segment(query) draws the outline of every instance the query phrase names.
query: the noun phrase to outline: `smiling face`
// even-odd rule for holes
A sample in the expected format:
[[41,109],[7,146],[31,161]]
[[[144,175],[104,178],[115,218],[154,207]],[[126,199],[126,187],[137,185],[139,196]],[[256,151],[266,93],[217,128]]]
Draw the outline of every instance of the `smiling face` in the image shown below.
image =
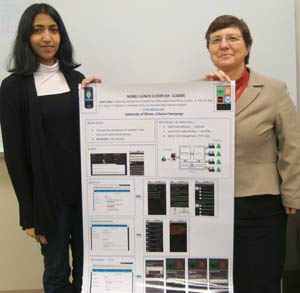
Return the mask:
[[244,61],[250,50],[250,46],[247,48],[241,32],[238,27],[229,27],[222,29],[218,30],[210,34],[209,50],[211,59],[217,68],[227,73],[240,72],[242,73],[245,65]]
[[30,44],[33,50],[38,57],[39,63],[49,66],[55,64],[55,56],[59,48],[60,42],[60,35],[58,26],[51,16],[42,13],[36,15],[33,22],[32,27],[32,33],[30,37]]

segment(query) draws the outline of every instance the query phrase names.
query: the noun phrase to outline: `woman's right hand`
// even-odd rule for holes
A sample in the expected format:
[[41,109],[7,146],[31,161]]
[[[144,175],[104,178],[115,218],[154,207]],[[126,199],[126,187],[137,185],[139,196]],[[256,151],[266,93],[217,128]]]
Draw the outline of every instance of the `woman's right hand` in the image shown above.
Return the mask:
[[229,76],[225,74],[222,70],[219,70],[213,73],[208,73],[205,78],[206,81],[217,81],[230,82],[231,80]]
[[295,215],[296,213],[296,209],[294,208],[285,207],[286,214],[291,215]]
[[25,230],[26,234],[31,237],[35,239],[38,242],[42,244],[46,244],[48,243],[45,236],[43,235],[36,235],[35,233],[35,229],[33,228],[28,228],[26,229]]

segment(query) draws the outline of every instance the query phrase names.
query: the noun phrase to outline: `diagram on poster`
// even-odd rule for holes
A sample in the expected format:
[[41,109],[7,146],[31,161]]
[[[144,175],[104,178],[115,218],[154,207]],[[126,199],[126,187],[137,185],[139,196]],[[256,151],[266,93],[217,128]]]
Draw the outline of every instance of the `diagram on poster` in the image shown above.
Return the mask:
[[97,293],[107,292],[111,293],[130,292],[142,293],[201,292],[233,293],[232,271],[233,243],[234,146],[234,115],[235,87],[234,83],[211,82],[195,82],[176,84],[153,84],[125,85],[93,84],[84,89],[80,89],[80,116],[84,249],[84,271],[83,292]]

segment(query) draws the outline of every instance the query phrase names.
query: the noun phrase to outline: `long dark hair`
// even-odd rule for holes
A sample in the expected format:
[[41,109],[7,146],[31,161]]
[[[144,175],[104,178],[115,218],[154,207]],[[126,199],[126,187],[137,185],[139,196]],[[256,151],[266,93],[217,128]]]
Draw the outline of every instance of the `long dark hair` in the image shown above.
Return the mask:
[[59,62],[60,71],[66,71],[80,66],[80,64],[76,63],[73,58],[73,48],[61,17],[53,7],[44,3],[39,4],[34,4],[28,7],[24,12],[21,17],[18,27],[17,35],[14,43],[13,50],[8,63],[8,71],[13,72],[18,74],[29,75],[36,71],[39,66],[38,57],[31,47],[30,42],[30,37],[33,31],[33,27],[32,26],[35,16],[42,13],[51,16],[58,26],[60,35],[60,45],[55,57]]

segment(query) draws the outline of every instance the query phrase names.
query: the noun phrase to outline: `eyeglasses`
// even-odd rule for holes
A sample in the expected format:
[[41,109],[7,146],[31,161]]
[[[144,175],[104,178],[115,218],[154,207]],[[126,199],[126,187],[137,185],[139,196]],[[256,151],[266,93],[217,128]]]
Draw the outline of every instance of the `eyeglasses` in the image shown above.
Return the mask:
[[227,43],[232,44],[233,44],[239,41],[242,37],[243,36],[233,35],[228,35],[224,37],[222,37],[218,36],[213,38],[209,40],[209,43],[212,45],[220,45],[222,43],[223,39],[225,39]]

